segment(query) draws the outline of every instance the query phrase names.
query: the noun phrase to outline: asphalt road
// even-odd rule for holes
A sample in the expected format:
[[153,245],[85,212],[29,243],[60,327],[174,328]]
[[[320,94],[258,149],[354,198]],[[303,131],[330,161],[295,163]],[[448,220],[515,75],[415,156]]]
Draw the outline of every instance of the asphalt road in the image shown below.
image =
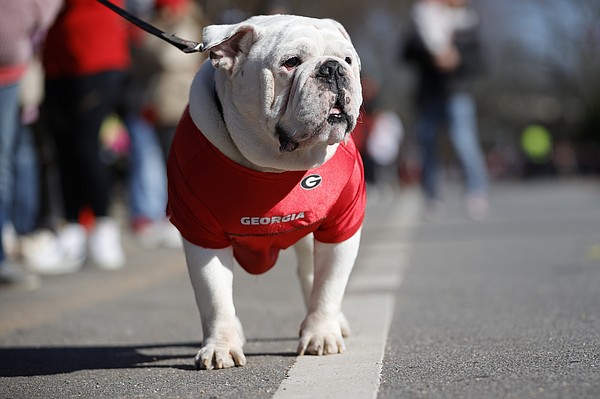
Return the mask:
[[[298,360],[295,355],[298,330],[304,311],[291,253],[284,253],[278,266],[263,276],[255,277],[238,270],[235,276],[236,307],[248,338],[246,367],[219,371],[194,371],[193,360],[201,338],[200,324],[182,253],[176,250],[143,251],[126,236],[127,267],[119,272],[103,272],[88,266],[74,275],[45,278],[41,289],[28,293],[0,291],[0,398],[268,398],[303,397],[302,392],[323,392],[309,397],[345,397],[418,398],[600,398],[600,181],[570,181],[499,183],[492,188],[492,211],[485,221],[471,221],[463,216],[458,188],[447,186],[445,210],[434,221],[422,222],[416,217],[406,219],[406,190],[393,202],[373,202],[369,207],[361,254],[348,290],[346,306],[356,334],[347,341],[347,354]],[[366,330],[375,325],[382,343],[381,361],[360,362],[371,340]],[[372,275],[383,272],[398,275],[386,285],[369,285]],[[344,372],[332,373],[333,365],[347,367]],[[390,318],[378,328],[377,320]]]
[[462,219],[456,203],[452,204],[439,222],[423,224],[414,238],[411,261],[398,295],[393,324],[389,334],[379,397],[474,398],[600,398],[600,184],[596,182],[529,182],[524,184],[496,186],[493,192],[493,207],[490,219],[477,224]]

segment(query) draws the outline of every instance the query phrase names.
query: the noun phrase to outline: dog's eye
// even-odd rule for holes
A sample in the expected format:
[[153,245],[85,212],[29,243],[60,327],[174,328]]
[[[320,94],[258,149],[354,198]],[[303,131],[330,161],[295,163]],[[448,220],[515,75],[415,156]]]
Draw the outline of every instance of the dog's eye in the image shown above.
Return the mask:
[[301,64],[301,61],[299,57],[292,57],[283,62],[282,66],[286,67],[288,69],[292,69],[296,67]]
[[352,65],[352,58],[350,57],[346,57],[345,60],[346,63],[350,65]]

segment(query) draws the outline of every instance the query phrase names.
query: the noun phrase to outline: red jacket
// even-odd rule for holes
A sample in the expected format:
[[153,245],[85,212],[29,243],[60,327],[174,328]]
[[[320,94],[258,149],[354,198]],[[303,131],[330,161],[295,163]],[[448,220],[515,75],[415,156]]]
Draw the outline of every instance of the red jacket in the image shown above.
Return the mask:
[[225,156],[207,140],[194,124],[187,111],[179,124],[174,138],[168,163],[169,198],[167,212],[173,224],[178,228],[185,239],[198,246],[217,249],[232,246],[236,260],[248,273],[257,274],[265,272],[274,266],[280,250],[291,246],[301,238],[312,232],[317,240],[328,243],[342,242],[356,233],[362,224],[366,201],[362,162],[353,141],[340,145],[333,157],[321,167],[307,171],[293,171],[278,173],[269,173],[252,170],[237,164]]
[[[46,40],[43,53],[43,63],[47,77],[52,78],[70,77],[94,74],[102,72],[127,69],[130,63],[130,57],[126,21],[121,17],[103,5],[93,0],[65,0],[65,7],[58,16],[54,24],[49,31]],[[122,6],[123,0],[115,0],[115,4]]]

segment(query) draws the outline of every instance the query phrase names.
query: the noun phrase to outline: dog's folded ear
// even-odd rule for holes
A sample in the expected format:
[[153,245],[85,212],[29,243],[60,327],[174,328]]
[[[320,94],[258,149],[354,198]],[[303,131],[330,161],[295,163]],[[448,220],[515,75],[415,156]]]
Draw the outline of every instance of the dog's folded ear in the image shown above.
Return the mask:
[[237,67],[243,60],[259,37],[257,27],[249,24],[242,23],[234,25],[211,25],[204,28],[202,44],[205,51],[209,51],[209,57],[212,63],[215,68],[221,68],[227,71],[231,74],[235,73]]

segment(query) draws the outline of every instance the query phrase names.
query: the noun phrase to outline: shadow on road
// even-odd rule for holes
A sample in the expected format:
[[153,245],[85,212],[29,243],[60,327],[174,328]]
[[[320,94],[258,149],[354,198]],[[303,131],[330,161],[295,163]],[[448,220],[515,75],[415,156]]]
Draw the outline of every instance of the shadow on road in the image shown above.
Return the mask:
[[[152,368],[173,368],[186,371],[195,370],[193,359],[200,346],[200,342],[188,342],[186,343],[168,343],[151,345],[109,346],[69,346],[0,348],[0,377],[21,377],[54,375],[84,370]],[[253,338],[247,340],[246,357],[261,357],[274,356],[289,357],[296,356],[296,352],[284,351],[264,351],[262,346],[267,343],[291,341],[298,338]]]
[[[52,375],[83,370],[112,369],[143,368],[159,367],[164,368],[176,368],[186,370],[194,370],[194,364],[190,361],[194,356],[199,345],[196,341],[188,343],[172,343],[153,345],[114,346],[70,347],[34,347],[4,348],[0,349],[0,377],[33,376]],[[174,364],[165,364],[164,361],[180,360],[185,359],[185,364],[179,361]]]

